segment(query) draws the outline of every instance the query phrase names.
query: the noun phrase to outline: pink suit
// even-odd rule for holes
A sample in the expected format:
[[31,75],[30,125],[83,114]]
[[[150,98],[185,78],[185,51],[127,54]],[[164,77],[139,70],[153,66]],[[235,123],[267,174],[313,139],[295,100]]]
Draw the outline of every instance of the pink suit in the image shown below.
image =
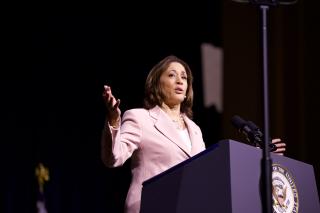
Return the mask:
[[121,127],[117,129],[110,127],[110,131],[105,131],[102,141],[102,157],[105,164],[109,167],[114,167],[121,166],[130,157],[132,157],[131,163],[132,177],[132,181],[127,195],[125,209],[127,213],[138,213],[140,209],[140,204],[142,187],[142,183],[146,180],[166,170],[179,163],[204,150],[205,146],[200,128],[184,114],[183,118],[187,126],[192,145],[191,151],[188,151],[187,146],[178,133],[176,128],[166,113],[162,111],[160,107],[157,106],[149,110],[145,109],[132,109],[127,111],[123,114]]

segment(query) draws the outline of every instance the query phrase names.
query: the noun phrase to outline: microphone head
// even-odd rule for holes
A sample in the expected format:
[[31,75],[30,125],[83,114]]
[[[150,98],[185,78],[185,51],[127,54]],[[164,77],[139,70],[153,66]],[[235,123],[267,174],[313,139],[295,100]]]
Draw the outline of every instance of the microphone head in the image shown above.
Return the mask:
[[262,134],[256,125],[251,122],[251,126],[249,126],[248,122],[243,119],[239,116],[236,115],[232,117],[231,122],[233,125],[237,130],[245,135],[247,140],[252,143],[257,143],[261,142],[261,136]]
[[259,130],[259,128],[260,127],[256,126],[256,124],[251,121],[248,121],[247,124],[252,130]]
[[246,124],[246,121],[241,118],[240,116],[236,115],[232,117],[231,122],[234,127],[240,131]]
[[255,132],[253,133],[259,137],[262,137],[263,136],[262,132],[261,132],[259,127],[254,123],[252,121],[248,121],[247,124],[249,128],[253,131]]

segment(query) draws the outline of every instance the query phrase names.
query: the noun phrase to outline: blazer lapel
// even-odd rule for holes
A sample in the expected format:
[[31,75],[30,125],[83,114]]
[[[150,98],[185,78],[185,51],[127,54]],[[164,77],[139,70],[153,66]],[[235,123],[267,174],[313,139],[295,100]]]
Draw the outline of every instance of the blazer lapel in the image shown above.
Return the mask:
[[172,142],[174,143],[190,157],[191,157],[191,155],[188,151],[187,146],[178,133],[173,124],[168,117],[160,108],[160,107],[157,106],[149,110],[152,117],[156,119],[155,124],[156,129],[162,133],[165,136]]
[[198,129],[192,122],[188,117],[184,116],[184,120],[187,126],[191,142],[191,156],[195,155],[195,154],[199,153],[199,149],[201,149],[202,148],[197,145],[201,143],[197,143],[196,141],[199,141],[199,136],[200,138],[201,134],[197,129]]

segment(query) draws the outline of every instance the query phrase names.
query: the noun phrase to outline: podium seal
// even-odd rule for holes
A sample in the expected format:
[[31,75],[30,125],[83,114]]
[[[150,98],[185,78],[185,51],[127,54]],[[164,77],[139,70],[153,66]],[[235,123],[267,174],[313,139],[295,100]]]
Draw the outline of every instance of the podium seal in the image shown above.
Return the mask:
[[273,208],[273,212],[276,213],[298,213],[299,204],[298,193],[294,180],[290,172],[284,167],[278,164],[273,164],[272,167],[272,186]]

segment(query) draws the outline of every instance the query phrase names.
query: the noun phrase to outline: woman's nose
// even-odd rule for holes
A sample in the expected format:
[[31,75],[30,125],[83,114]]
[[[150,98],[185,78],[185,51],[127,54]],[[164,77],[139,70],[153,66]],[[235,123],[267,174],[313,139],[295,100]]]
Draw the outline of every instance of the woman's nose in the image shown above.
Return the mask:
[[176,81],[177,83],[182,84],[183,83],[182,78],[181,76],[177,76]]

